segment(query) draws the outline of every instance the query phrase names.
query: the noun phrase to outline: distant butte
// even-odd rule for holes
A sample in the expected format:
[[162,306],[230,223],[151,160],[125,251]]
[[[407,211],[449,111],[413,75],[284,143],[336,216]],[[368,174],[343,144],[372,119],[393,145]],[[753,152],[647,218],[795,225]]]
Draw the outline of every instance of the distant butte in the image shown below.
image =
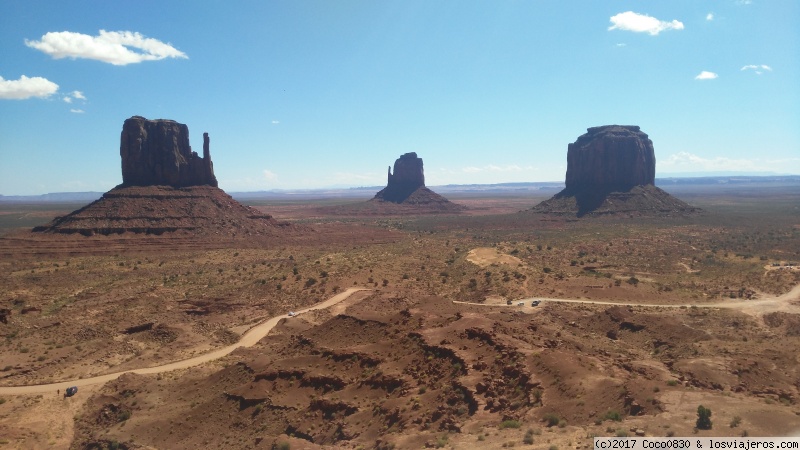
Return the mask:
[[683,215],[699,211],[658,188],[654,185],[655,173],[655,157],[653,144],[649,137],[636,126],[608,125],[590,128],[573,143],[568,145],[566,187],[552,198],[534,207],[532,211],[550,214],[575,216],[613,214],[656,215]]
[[423,161],[414,151],[403,155],[394,162],[394,174],[390,165],[388,172],[387,186],[376,194],[370,202],[384,204],[411,205],[429,209],[433,212],[438,211],[460,211],[466,207],[451,202],[445,198],[429,189],[425,185],[424,176]]
[[160,234],[178,232],[222,238],[240,236],[277,236],[289,231],[300,231],[303,227],[276,220],[253,208],[240,204],[218,187],[211,160],[208,133],[204,133],[203,157],[190,149],[188,126],[171,120],[148,120],[140,116],[134,116],[124,121],[120,142],[123,183],[107,192],[98,200],[65,216],[56,218],[47,225],[35,227],[33,232],[90,235],[133,234]]

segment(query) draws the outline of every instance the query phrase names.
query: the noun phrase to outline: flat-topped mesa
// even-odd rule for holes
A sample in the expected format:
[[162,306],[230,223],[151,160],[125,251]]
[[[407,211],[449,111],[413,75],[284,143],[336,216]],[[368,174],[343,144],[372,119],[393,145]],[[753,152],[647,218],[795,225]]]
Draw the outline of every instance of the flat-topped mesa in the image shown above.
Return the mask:
[[214,174],[210,154],[208,133],[204,133],[203,157],[192,151],[189,142],[188,126],[171,120],[148,120],[140,116],[134,116],[124,121],[120,144],[120,154],[122,161],[123,186],[146,186],[157,185],[179,187],[209,185],[215,187],[219,186]]
[[608,125],[589,128],[587,133],[581,136],[573,143],[568,146],[566,182],[566,192],[571,193],[590,191],[626,191],[635,186],[653,185],[655,177],[655,158],[653,144],[646,134],[637,126]]
[[536,205],[532,210],[539,213],[572,216],[622,214],[630,216],[685,216],[700,211],[655,186],[655,160],[653,142],[636,126],[608,125],[590,128],[573,143],[568,145],[566,188],[551,198]]
[[403,155],[394,162],[394,175],[392,172],[392,167],[389,167],[388,176],[387,187],[379,192],[375,197],[388,201],[396,203],[401,203],[418,189],[425,186],[424,177],[423,161],[414,151]]

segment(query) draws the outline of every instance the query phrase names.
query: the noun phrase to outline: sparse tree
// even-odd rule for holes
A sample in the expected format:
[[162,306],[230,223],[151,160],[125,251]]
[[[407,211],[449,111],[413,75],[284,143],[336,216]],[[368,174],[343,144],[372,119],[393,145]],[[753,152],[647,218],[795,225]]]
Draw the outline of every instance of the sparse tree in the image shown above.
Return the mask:
[[708,430],[712,429],[712,422],[710,418],[712,414],[711,408],[706,408],[702,405],[699,405],[697,411],[698,417],[696,423],[696,428],[704,430]]

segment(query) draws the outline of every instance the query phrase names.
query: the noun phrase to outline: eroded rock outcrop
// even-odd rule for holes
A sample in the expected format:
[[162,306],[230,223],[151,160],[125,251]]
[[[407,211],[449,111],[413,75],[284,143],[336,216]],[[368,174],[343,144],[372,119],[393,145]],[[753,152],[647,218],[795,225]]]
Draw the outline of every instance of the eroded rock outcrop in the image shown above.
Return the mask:
[[378,210],[368,211],[360,210],[361,213],[393,214],[398,213],[444,213],[457,212],[467,208],[462,205],[453,203],[425,186],[423,161],[414,151],[403,155],[394,162],[394,174],[389,166],[387,187],[378,192],[369,203],[378,206]]
[[204,134],[203,158],[190,150],[187,126],[171,120],[148,120],[138,115],[124,121],[120,145],[123,183],[107,192],[98,200],[65,216],[55,218],[50,224],[34,227],[33,232],[91,235],[133,234],[160,235],[165,233],[203,236],[219,239],[238,237],[276,236],[309,231],[305,227],[278,221],[254,208],[240,204],[218,187],[210,156],[208,132]]
[[388,201],[396,203],[401,203],[409,197],[413,192],[422,187],[425,187],[424,178],[423,160],[417,156],[416,152],[411,152],[403,155],[394,162],[394,175],[392,172],[392,167],[389,167],[388,176],[387,187],[377,193],[375,197]]
[[561,215],[571,215],[579,217],[589,214],[595,215],[616,214],[659,216],[682,215],[699,211],[655,186],[655,157],[653,144],[649,137],[636,126],[607,125],[589,128],[586,133],[568,146],[568,164],[564,190],[533,208],[534,212]]
[[655,156],[652,140],[637,126],[628,126],[611,125],[590,128],[573,143],[568,145],[566,185],[567,192],[578,192],[586,190],[617,191],[626,191],[637,185],[653,185],[655,177]]
[[120,150],[122,165],[123,186],[145,186],[158,185],[178,187],[199,186],[206,185],[217,187],[218,183],[214,175],[210,154],[208,133],[204,133],[203,156],[201,157],[190,149],[188,127],[184,124],[169,120],[148,120],[140,116],[134,116],[124,122],[121,135]]

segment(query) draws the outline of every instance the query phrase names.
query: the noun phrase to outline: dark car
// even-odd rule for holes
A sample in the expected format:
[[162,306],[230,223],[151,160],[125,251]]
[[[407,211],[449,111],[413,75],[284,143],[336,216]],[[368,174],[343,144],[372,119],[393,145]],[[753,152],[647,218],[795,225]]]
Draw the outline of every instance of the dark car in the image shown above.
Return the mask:
[[78,388],[73,386],[66,389],[65,393],[65,397],[70,397],[76,394],[78,390]]
[[539,305],[540,303],[540,301],[538,300],[534,300],[533,302],[532,300],[531,306],[534,307]]

